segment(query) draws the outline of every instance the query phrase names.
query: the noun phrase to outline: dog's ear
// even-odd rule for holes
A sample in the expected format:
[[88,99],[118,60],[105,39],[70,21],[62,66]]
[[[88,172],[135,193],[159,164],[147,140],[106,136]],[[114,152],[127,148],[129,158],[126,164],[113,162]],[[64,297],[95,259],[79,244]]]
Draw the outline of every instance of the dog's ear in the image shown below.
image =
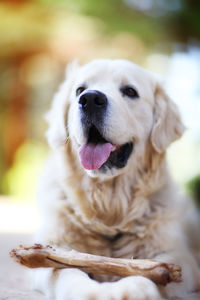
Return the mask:
[[155,96],[154,119],[154,123],[151,134],[151,142],[155,150],[159,153],[164,152],[168,146],[174,141],[178,139],[184,132],[185,128],[181,121],[177,106],[172,101],[168,96],[164,90],[160,83],[158,83],[155,90]]
[[59,88],[58,92],[55,95],[50,109],[45,116],[45,118],[49,125],[49,129],[47,130],[46,135],[49,145],[53,148],[55,148],[66,143],[68,135],[67,124],[67,117],[69,106],[69,99],[76,72],[79,67],[77,61],[74,61],[67,65],[64,81]]

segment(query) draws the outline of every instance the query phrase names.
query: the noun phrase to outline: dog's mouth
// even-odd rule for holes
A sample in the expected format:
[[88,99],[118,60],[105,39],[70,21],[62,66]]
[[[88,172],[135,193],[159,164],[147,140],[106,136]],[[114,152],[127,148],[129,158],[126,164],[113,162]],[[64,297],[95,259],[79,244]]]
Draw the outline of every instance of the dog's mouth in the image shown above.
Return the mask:
[[106,166],[110,168],[114,167],[121,168],[125,167],[130,156],[133,150],[133,142],[129,142],[125,144],[121,145],[116,145],[111,143],[104,138],[99,131],[95,126],[91,126],[88,133],[88,138],[87,143],[82,145],[79,152],[80,160],[84,168],[88,170],[97,170],[105,167]]

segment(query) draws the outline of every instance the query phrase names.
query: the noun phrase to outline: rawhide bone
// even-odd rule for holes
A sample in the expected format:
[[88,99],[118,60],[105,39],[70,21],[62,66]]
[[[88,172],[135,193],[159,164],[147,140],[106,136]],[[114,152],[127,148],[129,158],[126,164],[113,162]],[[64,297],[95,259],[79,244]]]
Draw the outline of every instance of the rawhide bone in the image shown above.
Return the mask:
[[57,247],[48,246],[44,247],[38,243],[33,246],[29,247],[24,247],[20,244],[20,248],[11,250],[10,254],[17,262],[30,268],[48,267],[59,268],[78,268],[88,273],[101,274],[124,277],[132,275],[140,275],[149,278],[157,284],[162,285],[172,282],[181,282],[181,269],[178,265],[163,263],[155,260],[147,259],[124,259],[101,256],[78,252],[74,250],[68,250]]

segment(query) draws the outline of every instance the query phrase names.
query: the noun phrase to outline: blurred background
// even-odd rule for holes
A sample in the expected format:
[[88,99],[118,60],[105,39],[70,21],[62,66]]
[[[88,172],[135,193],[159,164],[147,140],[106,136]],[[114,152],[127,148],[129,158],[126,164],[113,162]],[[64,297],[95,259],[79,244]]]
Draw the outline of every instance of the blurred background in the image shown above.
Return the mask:
[[62,80],[66,64],[75,58],[79,58],[80,63],[84,63],[94,58],[124,58],[132,60],[143,67],[157,73],[164,78],[167,90],[179,107],[185,124],[188,129],[182,139],[174,144],[169,150],[168,157],[172,174],[175,179],[187,193],[192,194],[194,199],[200,198],[200,0],[99,0],[0,0],[0,196],[0,232],[33,232],[38,225],[39,219],[35,203],[36,184],[49,150],[44,137],[46,126],[43,116],[49,107],[54,93]]

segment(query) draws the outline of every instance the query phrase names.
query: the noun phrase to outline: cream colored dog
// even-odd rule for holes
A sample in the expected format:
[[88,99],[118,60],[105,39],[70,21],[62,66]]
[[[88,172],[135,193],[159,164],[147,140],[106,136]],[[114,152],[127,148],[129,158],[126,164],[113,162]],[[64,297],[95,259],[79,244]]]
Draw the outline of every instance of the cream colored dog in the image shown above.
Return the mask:
[[182,296],[200,287],[200,274],[197,263],[194,258],[194,241],[196,247],[198,232],[195,211],[189,203],[180,197],[168,174],[165,157],[166,147],[180,137],[184,130],[176,106],[168,97],[155,76],[129,61],[121,60],[96,60],[84,66],[80,67],[74,63],[68,68],[66,78],[55,98],[48,116],[49,127],[47,138],[54,151],[46,165],[39,191],[39,199],[43,216],[43,225],[37,237],[37,242],[56,244],[63,247],[89,253],[122,258],[153,258],[166,262],[172,262],[182,266],[183,278],[182,283],[170,283],[163,289],[159,288],[151,281],[141,276],[131,276],[111,283],[112,278],[95,277],[95,281],[85,273],[76,269],[65,269],[57,271],[48,269],[34,271],[33,286],[53,299],[62,300],[106,299],[119,300],[129,300],[159,299],[163,297]]

